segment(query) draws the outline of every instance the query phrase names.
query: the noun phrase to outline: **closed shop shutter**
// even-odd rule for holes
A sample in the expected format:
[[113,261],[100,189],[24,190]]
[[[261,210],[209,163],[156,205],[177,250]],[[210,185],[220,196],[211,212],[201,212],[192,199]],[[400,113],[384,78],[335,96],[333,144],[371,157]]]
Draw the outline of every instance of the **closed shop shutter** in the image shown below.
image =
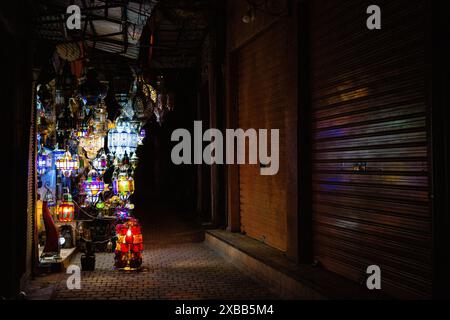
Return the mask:
[[286,23],[278,22],[239,49],[236,55],[238,122],[238,127],[245,130],[249,128],[260,129],[279,129],[280,138],[279,155],[279,172],[275,175],[260,175],[260,165],[239,165],[239,171],[240,217],[241,229],[249,236],[262,241],[269,245],[284,251],[286,250],[286,180],[286,167],[285,144],[286,130],[289,121],[296,121],[295,117],[290,117],[287,108],[287,101],[286,85],[288,78],[286,52],[287,48]]
[[313,203],[315,259],[325,268],[358,282],[365,280],[367,266],[374,264],[380,266],[383,292],[395,297],[429,297],[431,293],[431,215],[429,199],[429,175],[427,121],[427,95],[425,47],[425,1],[383,1],[379,4],[382,15],[382,30],[370,30],[366,29],[366,9],[371,3],[364,1],[311,1],[310,40],[313,147]]

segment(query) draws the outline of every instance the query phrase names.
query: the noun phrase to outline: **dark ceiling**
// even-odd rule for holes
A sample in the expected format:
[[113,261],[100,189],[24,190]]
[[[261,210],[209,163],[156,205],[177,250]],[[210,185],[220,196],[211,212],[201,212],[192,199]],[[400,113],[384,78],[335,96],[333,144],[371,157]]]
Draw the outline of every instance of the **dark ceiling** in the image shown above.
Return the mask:
[[[206,0],[163,0],[159,1],[151,0],[121,1],[104,0],[39,0],[35,2],[36,7],[35,32],[38,39],[51,44],[67,47],[74,43],[81,42],[92,52],[99,52],[97,60],[103,60],[101,52],[105,53],[107,57],[111,55],[124,57],[131,61],[144,60],[151,68],[181,68],[192,67],[197,63],[200,50],[208,30],[208,16],[210,12],[210,2]],[[81,30],[67,30],[65,23],[67,19],[66,8],[73,3],[81,7]],[[149,41],[153,37],[153,44]]]

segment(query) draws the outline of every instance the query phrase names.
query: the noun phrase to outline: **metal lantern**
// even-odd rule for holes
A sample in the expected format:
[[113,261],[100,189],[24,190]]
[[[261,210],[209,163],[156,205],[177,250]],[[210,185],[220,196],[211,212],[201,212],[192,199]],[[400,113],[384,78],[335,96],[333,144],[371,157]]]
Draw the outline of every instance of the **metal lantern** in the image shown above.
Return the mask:
[[99,135],[95,134],[92,134],[85,137],[80,138],[80,145],[86,152],[87,157],[91,160],[93,160],[97,155],[99,150],[103,148],[104,146],[104,136]]
[[132,169],[135,170],[137,167],[139,159],[138,158],[136,154],[133,154],[130,160],[130,164]]
[[116,231],[117,239],[115,251],[115,267],[120,269],[131,270],[135,270],[139,268],[142,263],[143,239],[140,225],[137,219],[129,218],[125,223],[116,225]]
[[132,125],[130,121],[124,118],[119,118],[116,122],[115,128],[111,129],[108,134],[108,148],[111,154],[115,155],[120,162],[126,153],[129,155],[135,153],[138,143],[138,133]]
[[63,199],[58,205],[57,210],[58,218],[60,222],[69,222],[73,221],[75,209],[71,194],[70,193],[67,193],[63,194]]
[[98,157],[93,160],[92,165],[101,176],[105,173],[108,167],[108,160],[106,155],[103,150]]
[[92,204],[97,203],[99,199],[99,197],[101,193],[105,188],[104,182],[102,181],[95,170],[91,170],[88,174],[88,178],[86,180],[83,184],[83,188],[86,193],[87,197],[87,201]]
[[129,216],[129,209],[125,207],[119,207],[117,208],[116,209],[115,214],[118,220],[124,220],[128,218]]
[[48,186],[45,186],[45,191],[46,189],[43,199],[43,201],[46,201],[48,207],[54,207],[55,205],[55,198],[53,194],[53,193]]
[[89,126],[87,122],[85,121],[81,121],[77,126],[77,127],[74,131],[74,138],[78,140],[79,140],[88,136],[89,130]]
[[138,145],[143,145],[143,140],[144,140],[146,136],[146,132],[145,129],[141,129],[138,136]]
[[65,177],[69,177],[71,175],[72,171],[78,170],[79,168],[79,160],[78,155],[72,155],[69,150],[67,150],[62,157],[58,157],[56,160],[56,168],[62,172],[62,173]]
[[42,175],[46,173],[49,168],[51,168],[52,164],[52,158],[51,154],[42,152],[38,154],[37,159],[37,170],[38,174]]
[[167,92],[164,82],[164,77],[161,75],[157,77],[156,86],[156,90],[157,92],[155,104],[154,113],[159,124],[163,122],[166,115],[169,111],[173,111],[174,107],[174,97],[172,93]]
[[113,190],[114,194],[119,195],[120,200],[127,200],[134,192],[134,179],[125,172],[120,172],[122,173],[119,173],[118,177],[113,180]]
[[93,133],[101,136],[105,136],[108,130],[108,124],[109,120],[107,119],[108,115],[107,111],[106,110],[106,106],[103,101],[102,101],[97,108],[95,108],[92,120],[91,121],[91,125],[93,128]]

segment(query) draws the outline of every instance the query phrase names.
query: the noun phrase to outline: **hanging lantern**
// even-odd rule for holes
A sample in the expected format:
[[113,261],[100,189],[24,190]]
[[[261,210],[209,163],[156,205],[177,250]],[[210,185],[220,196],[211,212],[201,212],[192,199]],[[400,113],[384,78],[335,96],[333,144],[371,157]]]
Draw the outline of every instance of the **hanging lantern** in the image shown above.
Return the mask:
[[116,209],[115,214],[118,220],[124,220],[128,218],[129,216],[129,210],[125,207],[119,207],[117,208]]
[[103,101],[102,101],[97,108],[95,108],[92,120],[91,121],[91,125],[93,128],[93,133],[97,135],[104,136],[105,136],[108,130],[108,124],[109,120],[107,118],[108,114],[106,110],[106,106]]
[[138,160],[139,160],[136,154],[133,154],[130,160],[130,164],[132,169],[134,170],[136,169],[138,164]]
[[157,91],[154,111],[157,121],[160,125],[164,120],[166,114],[174,109],[174,97],[172,93],[168,93],[165,87],[164,81],[164,77],[160,74],[157,78],[156,92]]
[[138,141],[138,132],[134,129],[129,120],[122,118],[117,119],[115,128],[111,129],[108,134],[108,146],[109,152],[117,157],[120,162],[126,153],[129,155],[135,153],[137,147]]
[[93,166],[101,176],[105,173],[108,167],[108,163],[106,154],[105,154],[103,150],[100,155],[95,159],[92,161]]
[[103,201],[99,200],[96,205],[96,208],[99,210],[103,210],[105,207],[105,203]]
[[62,222],[69,222],[73,221],[74,217],[74,213],[75,209],[71,194],[70,193],[66,193],[64,194],[63,195],[63,199],[59,204],[57,208],[57,212],[59,221]]
[[55,161],[55,163],[61,158],[63,158],[66,152],[66,150],[60,149],[55,149],[52,154],[53,154],[53,157]]
[[69,177],[71,175],[72,171],[78,170],[79,168],[79,160],[78,155],[72,155],[69,150],[67,150],[62,157],[58,157],[56,160],[56,168],[62,172],[62,173],[65,177]]
[[121,172],[118,176],[118,177],[113,180],[113,190],[114,194],[119,195],[120,200],[127,200],[134,192],[134,179],[131,177],[125,172]]
[[80,138],[80,145],[86,152],[87,157],[91,160],[93,160],[97,155],[99,150],[103,148],[104,146],[104,136],[101,136],[96,134],[92,134],[85,137]]
[[174,109],[174,95],[172,93],[168,93],[166,96],[166,107],[169,111],[173,111]]
[[46,191],[43,198],[43,201],[46,201],[48,207],[54,207],[56,203],[55,202],[55,198],[52,192],[48,186],[45,187]]
[[52,167],[52,158],[51,154],[42,152],[38,154],[37,159],[37,170],[38,174],[42,175],[46,173],[48,169]]
[[95,170],[91,170],[88,174],[88,178],[86,180],[83,184],[83,188],[86,193],[87,197],[86,199],[89,203],[93,204],[98,202],[101,192],[103,192],[104,188],[105,188],[104,183],[100,178]]
[[87,122],[85,121],[81,121],[77,126],[77,127],[74,131],[74,138],[78,140],[79,140],[88,136],[88,132],[89,126]]
[[130,89],[130,104],[134,114],[137,118],[144,121],[150,117],[153,112],[154,105],[156,101],[156,97],[157,93],[155,89],[151,85],[145,81],[145,80],[141,73],[140,75],[137,75]]
[[145,129],[141,129],[138,136],[138,145],[143,145],[143,140],[144,140],[146,136],[146,132]]

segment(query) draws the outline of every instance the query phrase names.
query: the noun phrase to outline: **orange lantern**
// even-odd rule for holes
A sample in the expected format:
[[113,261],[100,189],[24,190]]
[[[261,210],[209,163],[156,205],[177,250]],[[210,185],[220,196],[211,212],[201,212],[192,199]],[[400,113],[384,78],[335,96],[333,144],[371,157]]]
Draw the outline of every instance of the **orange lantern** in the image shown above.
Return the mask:
[[66,193],[64,194],[63,195],[63,199],[59,204],[57,208],[57,212],[59,221],[62,222],[69,222],[73,221],[74,217],[74,213],[75,209],[71,194],[70,193]]

